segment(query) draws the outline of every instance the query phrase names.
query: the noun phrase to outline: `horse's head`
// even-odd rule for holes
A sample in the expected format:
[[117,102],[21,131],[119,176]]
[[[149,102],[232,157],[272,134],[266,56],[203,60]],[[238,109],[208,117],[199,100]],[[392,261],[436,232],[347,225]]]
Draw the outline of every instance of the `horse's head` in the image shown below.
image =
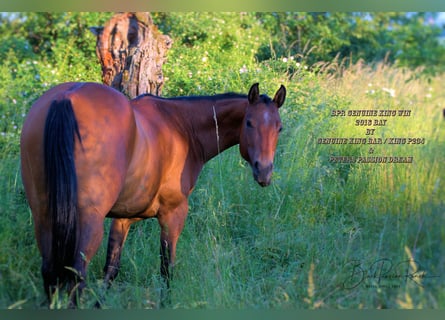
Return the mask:
[[243,158],[248,161],[252,168],[254,178],[262,187],[270,185],[273,169],[273,162],[279,134],[282,128],[281,121],[278,110],[283,105],[286,94],[286,88],[282,85],[276,93],[273,100],[265,95],[259,95],[258,83],[252,86],[248,94],[248,98],[249,104],[242,124],[240,142],[240,151]]

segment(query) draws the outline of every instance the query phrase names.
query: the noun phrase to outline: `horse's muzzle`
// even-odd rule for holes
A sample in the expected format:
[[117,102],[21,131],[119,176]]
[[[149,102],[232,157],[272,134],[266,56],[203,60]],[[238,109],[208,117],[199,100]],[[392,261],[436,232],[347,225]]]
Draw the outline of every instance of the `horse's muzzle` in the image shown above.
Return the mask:
[[260,186],[265,187],[269,185],[270,185],[272,176],[273,168],[273,164],[272,162],[265,164],[260,163],[262,162],[256,161],[253,165],[252,167],[253,173],[254,178]]

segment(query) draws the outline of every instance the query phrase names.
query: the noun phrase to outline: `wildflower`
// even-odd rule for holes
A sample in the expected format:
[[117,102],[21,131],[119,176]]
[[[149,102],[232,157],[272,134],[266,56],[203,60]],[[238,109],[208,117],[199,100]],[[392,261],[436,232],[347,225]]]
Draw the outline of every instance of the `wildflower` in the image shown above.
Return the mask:
[[394,98],[395,96],[395,90],[390,88],[382,88],[382,91],[387,92],[390,96]]
[[17,103],[16,99],[14,99],[12,100],[13,104],[17,104]]
[[248,70],[246,66],[247,65],[243,65],[243,67],[239,70],[240,74],[247,73],[248,71]]
[[296,62],[296,66],[299,67],[302,65],[298,62]]
[[206,62],[208,59],[205,55],[202,59],[202,62]]
[[288,62],[288,58],[285,57],[281,60],[285,63],[287,63]]

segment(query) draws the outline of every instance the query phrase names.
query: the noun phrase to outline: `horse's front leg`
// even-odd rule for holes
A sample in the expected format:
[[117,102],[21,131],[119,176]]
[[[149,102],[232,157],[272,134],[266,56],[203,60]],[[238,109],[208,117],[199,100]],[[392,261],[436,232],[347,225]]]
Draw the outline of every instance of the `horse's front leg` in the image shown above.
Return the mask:
[[[160,245],[160,252],[161,264],[160,269],[161,275],[166,284],[167,292],[170,287],[170,282],[173,276],[173,271],[176,255],[176,244],[184,225],[188,210],[188,204],[186,199],[181,204],[174,209],[165,211],[161,209],[158,219],[161,228]],[[161,305],[163,305],[167,297],[161,297]]]

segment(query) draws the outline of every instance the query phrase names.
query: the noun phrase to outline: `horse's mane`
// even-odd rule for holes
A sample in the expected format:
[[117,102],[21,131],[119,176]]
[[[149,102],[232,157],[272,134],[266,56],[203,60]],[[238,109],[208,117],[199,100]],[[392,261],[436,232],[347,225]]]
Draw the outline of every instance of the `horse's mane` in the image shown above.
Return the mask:
[[[189,96],[167,97],[163,97],[154,95],[149,93],[143,94],[133,99],[136,100],[146,97],[150,97],[163,100],[178,101],[192,101],[211,100],[234,99],[239,98],[243,99],[247,99],[247,95],[245,94],[236,93],[232,92],[227,92],[229,93],[225,93],[213,95],[193,95]],[[271,101],[270,97],[264,94],[259,96],[261,100],[262,98],[262,102],[267,103]]]

